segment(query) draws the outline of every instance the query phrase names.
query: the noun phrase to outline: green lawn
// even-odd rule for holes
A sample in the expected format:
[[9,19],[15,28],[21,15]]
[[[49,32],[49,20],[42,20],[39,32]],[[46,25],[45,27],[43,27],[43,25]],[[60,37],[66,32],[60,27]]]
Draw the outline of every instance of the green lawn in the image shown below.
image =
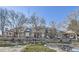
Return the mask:
[[34,44],[33,44],[26,46],[23,50],[23,52],[56,52],[56,50],[50,49],[42,45]]

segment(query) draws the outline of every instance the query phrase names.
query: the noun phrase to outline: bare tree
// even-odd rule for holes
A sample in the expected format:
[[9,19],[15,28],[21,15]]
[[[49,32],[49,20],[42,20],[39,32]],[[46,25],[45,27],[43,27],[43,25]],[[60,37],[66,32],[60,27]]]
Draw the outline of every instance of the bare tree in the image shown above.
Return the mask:
[[16,30],[16,33],[15,32],[14,35],[15,37],[15,34],[18,34],[19,33],[19,29],[18,28],[22,26],[24,25],[22,24],[25,24],[27,20],[27,19],[24,14],[18,13],[16,13],[16,12],[12,10],[13,11],[9,11],[10,23],[11,27]]
[[[40,38],[43,37],[44,33],[45,26],[45,22],[44,18],[42,18],[38,16],[36,16],[35,12],[31,17],[32,30],[34,33],[34,37],[38,39],[40,36]],[[35,44],[35,39],[34,42]]]
[[70,20],[69,25],[68,23],[68,28],[66,29],[74,31],[76,39],[77,41],[77,34],[79,30],[79,23],[78,25],[79,19],[78,21],[79,17],[79,10],[77,10],[73,12],[72,11],[71,15],[68,16],[68,20]]
[[39,20],[37,19],[40,19],[36,16],[35,12],[31,17],[31,22],[33,31],[35,31],[35,37],[37,37],[37,31],[39,30],[37,30],[39,22]]
[[56,23],[53,21],[51,21],[50,26],[49,32],[49,36],[52,38],[55,37],[57,31],[56,27]]
[[40,26],[44,28],[46,27],[46,23],[44,18],[41,18],[40,21]]
[[41,18],[40,23],[40,27],[44,30],[41,30],[43,34],[43,37],[46,37],[46,22],[44,18]]
[[8,18],[8,13],[7,9],[0,9],[0,29],[2,32],[2,36],[4,36],[5,26],[7,26],[9,21]]

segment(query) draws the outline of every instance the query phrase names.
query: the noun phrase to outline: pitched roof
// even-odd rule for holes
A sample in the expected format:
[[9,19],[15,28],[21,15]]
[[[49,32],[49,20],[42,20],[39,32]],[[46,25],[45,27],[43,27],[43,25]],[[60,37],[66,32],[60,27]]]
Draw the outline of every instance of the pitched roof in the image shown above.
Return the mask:
[[31,32],[33,30],[31,28],[27,28],[26,27],[25,32]]
[[70,30],[68,31],[64,32],[66,33],[76,33],[74,31]]

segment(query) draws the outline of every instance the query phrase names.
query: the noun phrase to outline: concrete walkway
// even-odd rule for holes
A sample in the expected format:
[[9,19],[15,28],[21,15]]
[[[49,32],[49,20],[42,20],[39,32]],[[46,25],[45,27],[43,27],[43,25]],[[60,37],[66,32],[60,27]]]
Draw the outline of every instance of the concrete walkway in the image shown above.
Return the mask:
[[57,47],[48,47],[48,48],[56,50],[58,52],[65,52]]
[[50,49],[53,49],[57,51],[58,52],[65,52],[63,50],[57,47],[53,46],[46,46]]
[[66,52],[64,51],[57,46],[57,44],[49,43],[50,44],[46,44],[46,45],[48,48],[56,50],[58,52]]
[[15,46],[13,47],[0,47],[0,52],[21,52],[21,50],[25,47],[23,46]]

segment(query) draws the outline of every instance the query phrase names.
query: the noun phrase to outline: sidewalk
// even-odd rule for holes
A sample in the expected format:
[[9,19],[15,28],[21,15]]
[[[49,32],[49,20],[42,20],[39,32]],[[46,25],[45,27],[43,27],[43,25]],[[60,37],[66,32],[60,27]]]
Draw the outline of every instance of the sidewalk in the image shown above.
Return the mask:
[[15,46],[13,47],[0,47],[0,52],[21,52],[21,50],[22,50],[24,46]]

